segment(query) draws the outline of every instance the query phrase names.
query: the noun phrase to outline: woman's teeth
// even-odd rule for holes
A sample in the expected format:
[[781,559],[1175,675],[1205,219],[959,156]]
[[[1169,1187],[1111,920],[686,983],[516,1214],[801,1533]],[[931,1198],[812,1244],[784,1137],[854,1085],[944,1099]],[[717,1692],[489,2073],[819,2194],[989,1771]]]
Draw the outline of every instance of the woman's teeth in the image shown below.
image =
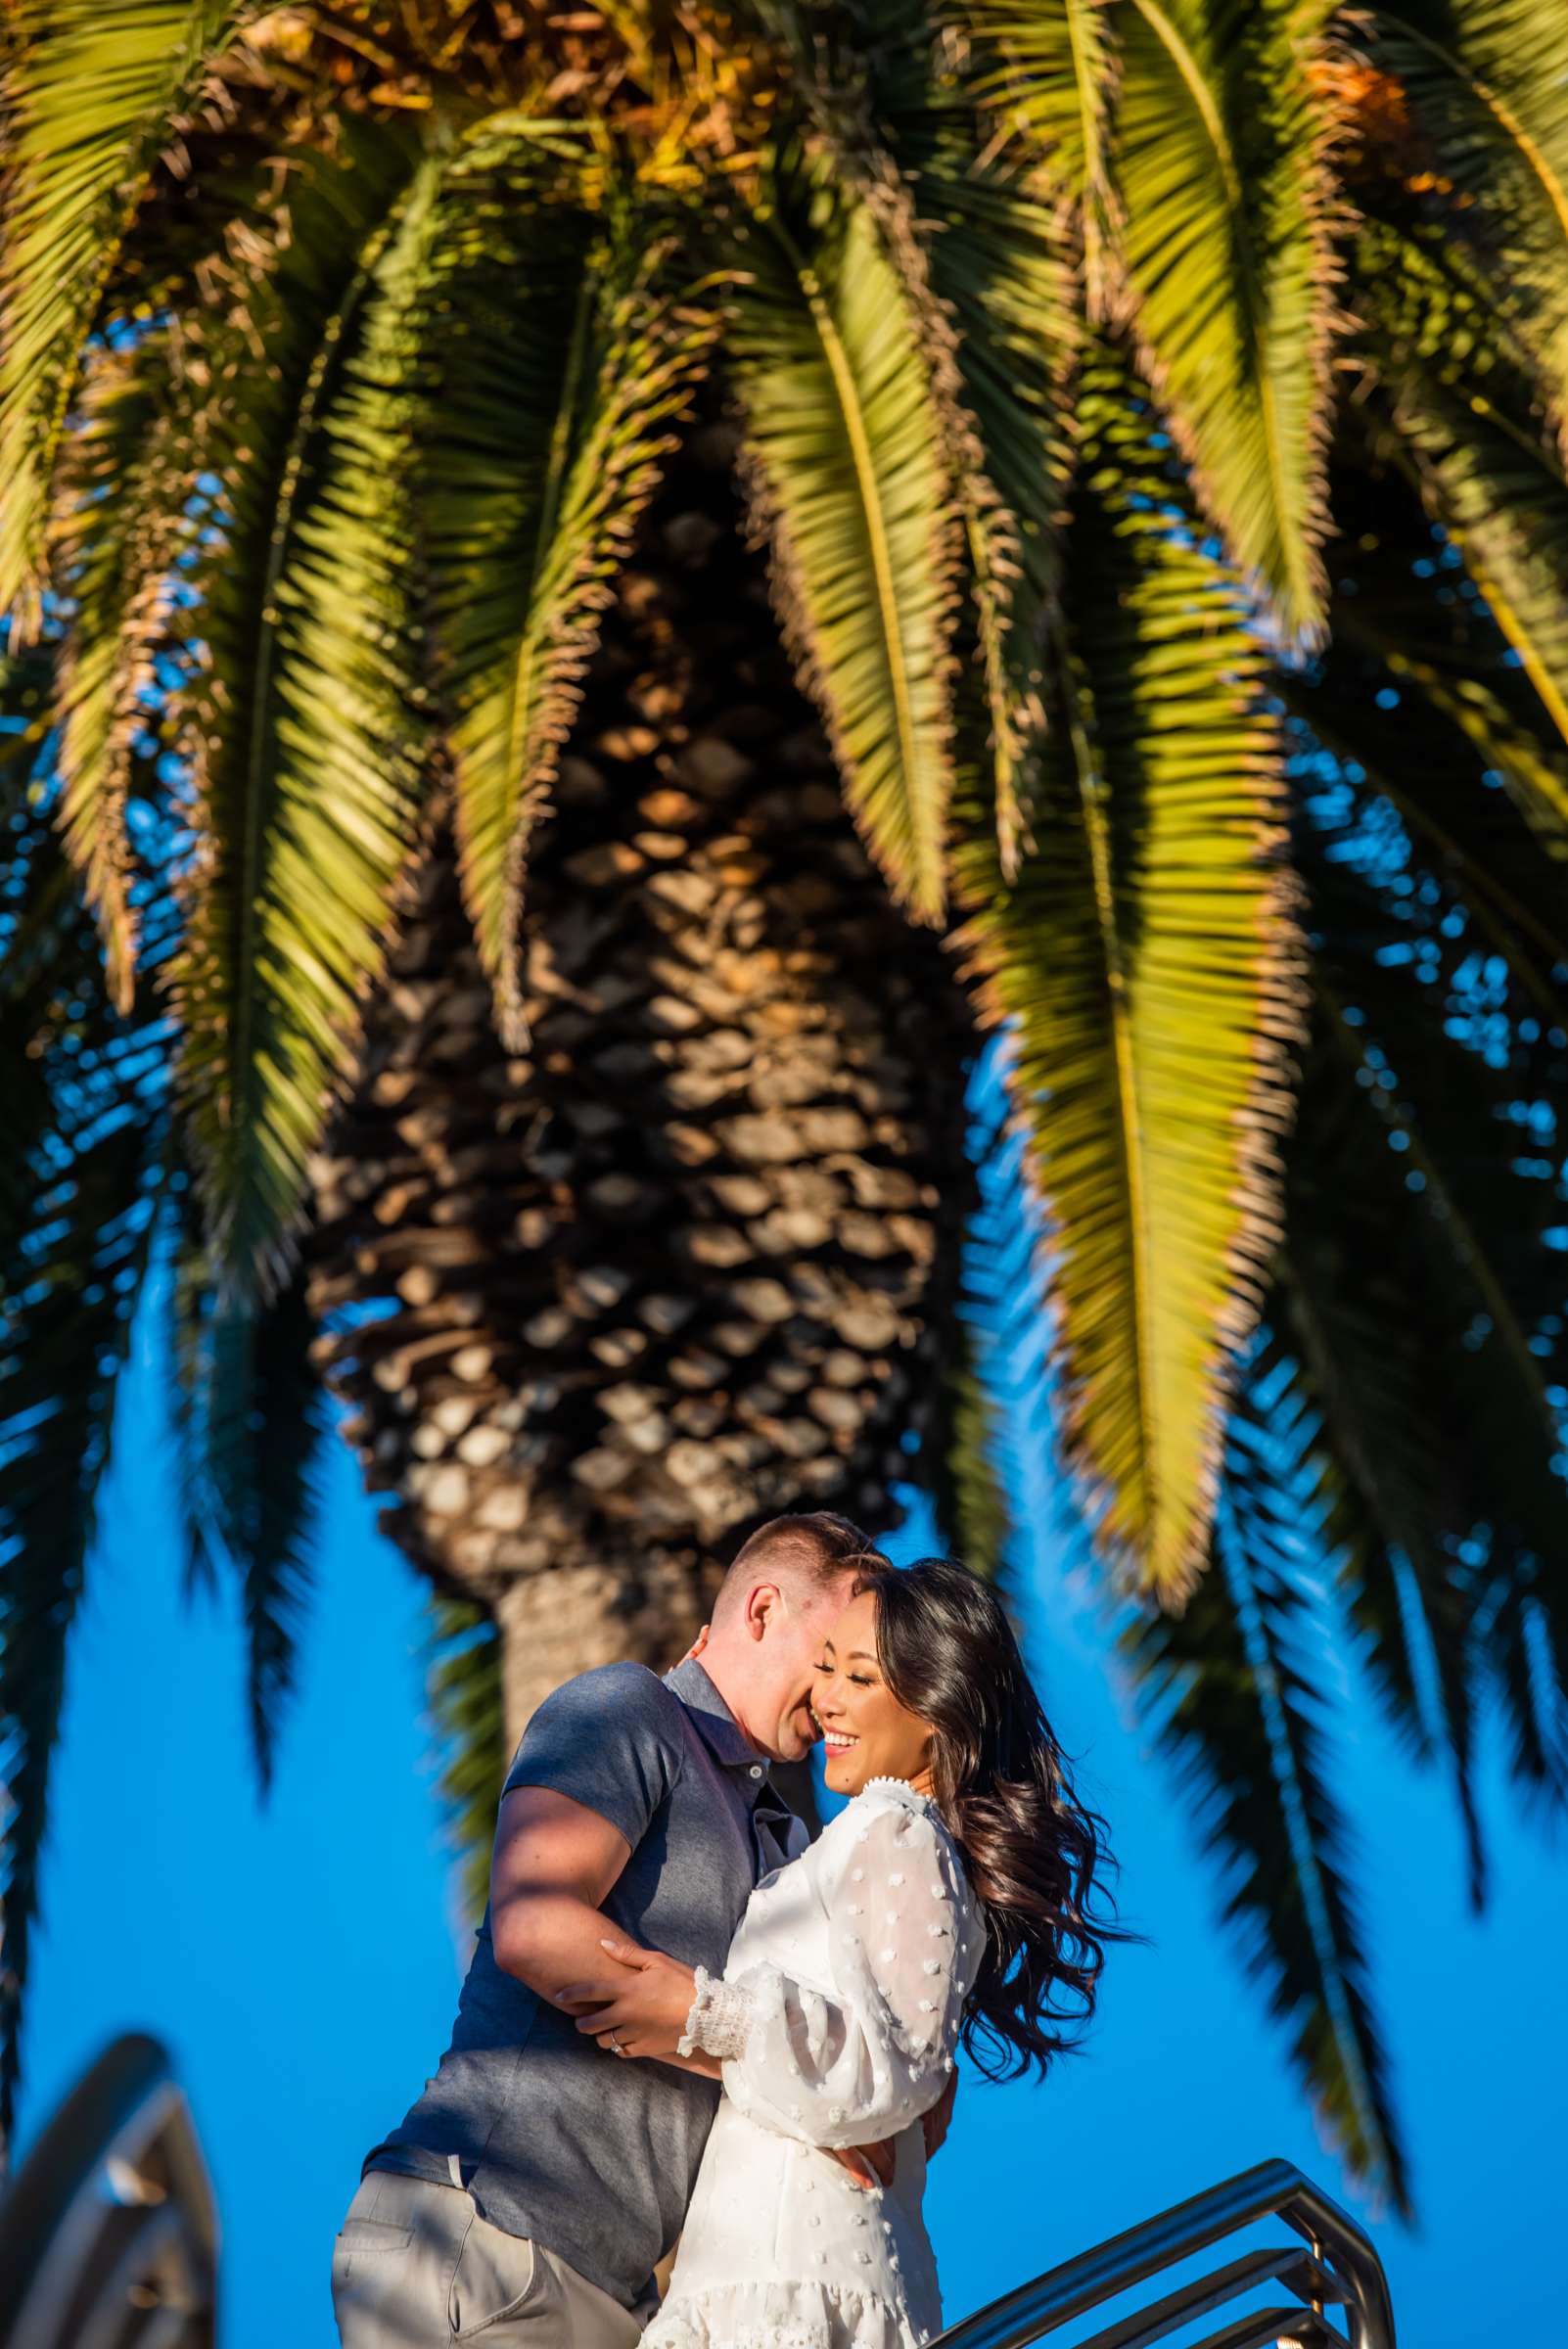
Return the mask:
[[834,1730],[825,1728],[823,1734],[824,1745],[829,1752],[846,1752],[858,1743],[858,1739]]

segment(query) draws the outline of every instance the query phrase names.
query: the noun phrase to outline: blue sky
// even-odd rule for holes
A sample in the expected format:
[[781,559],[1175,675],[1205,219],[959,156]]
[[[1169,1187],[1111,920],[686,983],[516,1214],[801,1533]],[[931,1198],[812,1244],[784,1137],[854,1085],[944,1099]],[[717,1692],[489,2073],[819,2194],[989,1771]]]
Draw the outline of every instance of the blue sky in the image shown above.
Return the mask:
[[[181,1603],[161,1371],[143,1340],[126,1393],[68,1698],[29,2020],[23,2142],[109,2036],[136,2025],[171,2046],[213,2168],[224,2224],[225,2349],[330,2348],[329,2247],[364,2149],[408,2103],[444,2044],[460,1971],[417,1661],[424,1616],[416,1578],[375,1529],[346,1451],[333,1452],[314,1615],[271,1803],[259,1807],[246,1748],[239,1628],[224,1602]],[[1360,1878],[1412,2160],[1421,2233],[1370,2213],[1317,2135],[1216,1916],[1214,1890],[1170,1781],[1108,1677],[1105,1636],[1073,1529],[1046,1487],[1029,1496],[1036,1573],[1026,1620],[1037,1678],[1085,1794],[1112,1821],[1126,1914],[1155,1945],[1114,1955],[1088,2051],[1037,2087],[963,2085],[954,2134],[933,2176],[931,2212],[949,2319],[1158,2208],[1269,2154],[1291,2158],[1372,2225],[1391,2276],[1403,2342],[1437,2349],[1482,2337],[1546,2341],[1560,2330],[1559,2115],[1568,2079],[1568,2004],[1561,1988],[1568,1884],[1562,1850],[1520,1820],[1490,1748],[1480,1786],[1496,1861],[1493,1905],[1480,1922],[1466,1913],[1457,1827],[1444,1783],[1411,1773],[1351,1674],[1342,1686],[1342,1790],[1361,1825]],[[926,1543],[917,1526],[894,1545],[905,1557]]]

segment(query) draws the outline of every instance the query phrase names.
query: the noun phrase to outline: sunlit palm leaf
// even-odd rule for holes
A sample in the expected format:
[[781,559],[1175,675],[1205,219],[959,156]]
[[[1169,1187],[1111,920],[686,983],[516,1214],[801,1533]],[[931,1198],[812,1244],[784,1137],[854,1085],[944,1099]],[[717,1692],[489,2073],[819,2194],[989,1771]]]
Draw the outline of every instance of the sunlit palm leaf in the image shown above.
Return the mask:
[[1277,855],[1282,799],[1277,733],[1262,703],[1262,666],[1231,575],[1193,535],[1122,377],[1101,370],[1083,389],[1086,480],[1068,545],[1076,591],[1056,648],[1060,680],[1035,815],[1035,846],[1010,890],[988,864],[983,844],[965,852],[961,872],[973,915],[963,938],[990,1018],[1012,1029],[1012,1091],[1030,1135],[1030,1171],[1045,1205],[1068,1450],[1104,1503],[1103,1535],[1145,1583],[1170,1595],[1185,1588],[1201,1559],[1215,1492],[1228,1361],[1248,1328],[1277,1231],[1274,1146],[1289,1110],[1283,1050],[1299,1024],[1294,934]]
[[[937,171],[929,167],[918,183],[928,210],[917,218],[908,159],[901,156],[899,167],[883,163],[869,190],[920,327],[943,441],[942,452],[968,557],[969,611],[978,656],[959,698],[985,707],[985,761],[995,795],[998,838],[1005,871],[1014,871],[1025,819],[1026,762],[1042,722],[1040,653],[1043,604],[1024,560],[1023,523],[999,493],[963,367],[957,309],[948,289],[965,255],[947,250],[953,227],[962,241],[963,199],[970,191],[948,184],[945,209],[932,213],[941,201]],[[1059,428],[1055,451],[1037,435],[1036,467],[1024,480],[1030,525],[1059,523],[1063,434]],[[1037,380],[1056,365],[1058,397],[1048,413],[1061,428],[1061,339],[1044,336],[1021,375],[1008,421],[1022,414],[1037,422],[1027,403]],[[1066,276],[1058,269],[1056,323],[1066,315]]]
[[990,716],[989,762],[997,799],[1003,874],[1012,879],[1027,835],[1036,757],[1044,723],[1043,641],[1060,586],[1061,547],[1072,463],[1071,411],[1079,337],[1060,221],[1022,187],[1017,165],[994,161],[983,170],[960,172],[933,154],[918,174],[916,196],[924,216],[938,224],[932,251],[933,287],[955,320],[961,395],[974,422],[986,477],[993,484],[1011,529],[1004,559],[1018,571],[1008,585],[1004,629],[986,663]]
[[59,530],[61,581],[76,610],[59,685],[61,826],[103,936],[111,992],[118,1009],[128,1010],[133,995],[136,928],[128,894],[131,857],[125,827],[126,802],[138,740],[157,725],[155,658],[168,638],[177,584],[174,551],[185,530],[184,485],[175,458],[166,349],[160,339],[105,355],[91,376],[69,451],[69,498]]
[[1025,830],[1034,745],[1042,725],[1042,625],[1058,585],[1061,528],[1072,466],[1071,398],[1080,342],[1076,240],[1061,207],[1039,192],[1036,144],[1000,135],[976,152],[974,107],[994,86],[986,62],[1000,54],[982,34],[975,46],[934,40],[930,13],[914,0],[872,0],[857,22],[872,69],[866,105],[892,160],[884,178],[899,186],[911,225],[902,242],[918,242],[917,299],[936,315],[940,406],[958,426],[948,432],[948,461],[965,523],[978,661],[967,665],[971,700],[985,704],[986,764],[993,786],[1003,871],[1011,877]]
[[1069,242],[1060,215],[1031,191],[1024,160],[1011,151],[975,161],[969,125],[947,95],[906,74],[874,93],[926,242],[929,290],[951,324],[951,403],[967,422],[954,470],[995,495],[995,513],[972,489],[965,511],[988,729],[987,763],[994,790],[1004,876],[1012,878],[1027,826],[1033,760],[1043,722],[1043,636],[1059,584],[1062,527],[1073,461],[1071,404],[1080,339]]
[[[192,479],[218,485],[205,528],[190,626],[201,638],[188,725],[205,851],[183,884],[189,933],[174,977],[184,1035],[181,1079],[218,1241],[238,1276],[274,1268],[300,1212],[305,1170],[355,1029],[359,1001],[379,967],[398,881],[419,844],[423,762],[418,713],[408,700],[410,573],[406,439],[417,344],[408,314],[427,245],[434,180],[404,140],[363,135],[341,163],[301,164],[289,196],[284,249],[267,251],[208,333],[211,395],[198,402],[187,453]],[[249,356],[251,333],[265,332],[271,363],[257,369]]]
[[960,526],[944,458],[944,432],[917,312],[871,205],[820,175],[813,190],[803,179],[777,189],[777,210],[754,226],[739,252],[750,280],[738,293],[727,368],[742,410],[754,501],[772,545],[776,602],[803,678],[822,708],[853,815],[895,891],[918,917],[936,920],[944,904],[945,825],[952,785],[950,690]]
[[659,249],[632,252],[588,213],[549,198],[535,152],[525,138],[463,169],[448,192],[420,302],[431,374],[419,419],[422,519],[438,662],[445,699],[461,875],[483,960],[494,984],[503,1035],[522,1048],[520,902],[530,828],[547,797],[616,575],[718,323],[713,308],[681,303],[658,286]]
[[1025,133],[1032,151],[1041,159],[1048,191],[1069,200],[1081,222],[1085,282],[1093,314],[1104,321],[1109,294],[1108,253],[1116,225],[1109,167],[1109,115],[1117,87],[1118,60],[1105,0],[1065,0],[1060,8],[1028,8],[1013,0],[959,0],[951,19],[975,52],[970,87],[977,101]]
[[1540,356],[1560,427],[1568,426],[1568,13],[1552,0],[1382,0],[1366,16],[1372,61],[1395,76],[1431,143],[1436,168],[1469,213],[1454,225],[1484,241],[1511,309],[1524,308],[1524,329]]
[[1326,527],[1323,463],[1332,301],[1327,148],[1334,127],[1326,95],[1312,79],[1328,11],[1322,0],[1137,0],[1123,13],[1122,92],[1117,120],[1116,176],[1126,217],[1122,246],[1133,332],[1191,466],[1194,482],[1240,567],[1266,583],[1290,629],[1315,629],[1320,620],[1323,581],[1318,543]]
[[6,76],[7,166],[0,256],[0,610],[20,599],[25,621],[36,621],[51,481],[89,330],[142,185],[180,110],[200,87],[208,59],[256,8],[235,0],[21,0],[12,13]]
[[1249,1379],[1238,1399],[1226,1447],[1225,1480],[1210,1569],[1179,1616],[1156,1614],[1130,1625],[1120,1642],[1142,1709],[1197,1805],[1205,1845],[1226,1871],[1223,1924],[1246,1968],[1269,1988],[1271,2010],[1290,2033],[1293,2061],[1351,2166],[1407,2211],[1409,2195],[1406,2159],[1392,2104],[1389,2061],[1370,2002],[1364,1938],[1349,1880],[1351,1832],[1324,1773],[1323,1658],[1313,1651],[1305,1584],[1316,1564],[1323,1527],[1314,1423],[1266,1383],[1261,1393]]

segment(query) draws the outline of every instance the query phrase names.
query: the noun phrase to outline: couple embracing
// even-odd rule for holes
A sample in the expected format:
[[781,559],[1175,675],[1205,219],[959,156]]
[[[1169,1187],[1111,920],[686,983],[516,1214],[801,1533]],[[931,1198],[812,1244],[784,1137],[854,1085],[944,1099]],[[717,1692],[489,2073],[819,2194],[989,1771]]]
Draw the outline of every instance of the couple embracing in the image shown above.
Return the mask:
[[[401,2125],[372,2153],[335,2249],[332,2289],[344,2349],[418,2349],[481,2338],[488,2349],[919,2349],[942,2326],[936,2268],[921,2210],[927,2159],[945,2132],[961,2045],[992,2075],[1045,2065],[1065,2041],[1057,2025],[1090,2012],[1109,1928],[1090,1915],[1102,1822],[1080,1805],[995,1594],[945,1560],[895,1570],[846,1519],[819,1513],[776,1519],[747,1542],[725,1578],[702,1641],[665,1679],[630,1663],[593,1670],[555,1692],[530,1721],[505,1782],[489,1898],[447,2054]],[[800,1760],[822,1738],[828,1788],[851,1799],[813,1845],[769,1781],[768,1762]],[[680,2238],[663,2304],[652,2271]]]

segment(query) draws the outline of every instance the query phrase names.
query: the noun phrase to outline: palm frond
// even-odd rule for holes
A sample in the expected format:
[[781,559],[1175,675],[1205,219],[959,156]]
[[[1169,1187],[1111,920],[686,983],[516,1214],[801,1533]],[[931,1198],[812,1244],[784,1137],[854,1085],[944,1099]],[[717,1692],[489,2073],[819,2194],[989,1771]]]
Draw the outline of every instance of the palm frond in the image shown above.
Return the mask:
[[[977,657],[959,698],[984,703],[987,763],[995,796],[1003,870],[1015,870],[1028,795],[1027,760],[1043,722],[1040,657],[1044,600],[1025,561],[1024,531],[1045,530],[1049,547],[1061,521],[1065,433],[1061,337],[1043,332],[1016,385],[1007,420],[1041,421],[1031,400],[1040,378],[1054,369],[1056,399],[1045,407],[1045,422],[1056,426],[1055,445],[1037,432],[1033,466],[1014,481],[1027,497],[1021,517],[999,491],[964,368],[960,314],[950,290],[964,255],[947,251],[954,228],[962,241],[968,188],[948,181],[944,191],[929,161],[918,191],[928,207],[948,199],[940,215],[917,215],[907,161],[883,159],[865,184],[920,327],[943,438],[943,459],[962,526],[969,594],[965,621],[974,627]],[[1020,274],[1023,198],[1013,187],[1020,207],[1010,222],[1015,239],[1009,252],[1005,230],[996,237],[997,258]],[[1041,307],[1031,320],[1037,332],[1068,318],[1066,273],[1059,267],[1050,289],[1059,303],[1053,315]],[[1030,289],[1040,290],[1042,254],[1035,252]]]
[[63,858],[38,859],[35,780],[48,756],[54,650],[37,646],[24,655],[0,657],[0,950],[5,984],[0,989],[0,1064],[6,1071],[6,1114],[0,1143],[0,1247],[7,1246],[31,1214],[37,1154],[52,1122],[52,1094],[45,1058],[30,1050],[57,984],[62,926],[72,895],[72,877]]
[[1118,87],[1119,60],[1106,0],[1065,0],[1061,8],[1030,9],[1013,0],[958,0],[949,20],[961,45],[974,53],[966,80],[975,99],[1024,137],[1038,162],[1048,200],[1066,199],[1080,222],[1084,279],[1092,318],[1103,325],[1110,315],[1110,253],[1119,224],[1110,164],[1110,117]]
[[237,1301],[224,1294],[192,1213],[171,1291],[173,1322],[169,1337],[175,1371],[174,1429],[188,1560],[194,1577],[210,1581],[220,1566],[238,1582],[247,1635],[249,1701],[253,1745],[263,1788],[271,1779],[280,1713],[294,1686],[299,1631],[313,1576],[319,1523],[321,1455],[330,1425],[325,1397],[309,1354],[314,1328],[300,1275],[266,1302]]
[[530,829],[546,800],[597,635],[598,619],[716,331],[716,310],[659,285],[664,253],[656,244],[637,252],[593,215],[552,198],[528,139],[478,152],[452,183],[421,299],[431,374],[419,425],[423,474],[420,503],[437,655],[444,697],[462,888],[510,1048],[523,1048],[520,910]]
[[117,1019],[104,990],[91,927],[71,895],[46,805],[38,804],[13,837],[24,911],[0,931],[0,1025],[35,1071],[47,1096],[48,1119],[26,1139],[27,1186],[0,1223],[0,1777],[7,1798],[0,1839],[0,2135],[11,2129],[20,2066],[19,2035],[36,1913],[51,1762],[61,1715],[68,1637],[80,1600],[118,1384],[152,1240],[166,1139],[161,1018],[147,1001],[130,1021]]
[[1484,1897],[1486,1859],[1474,1787],[1477,1648],[1472,1636],[1472,1579],[1462,1555],[1475,1497],[1465,1484],[1464,1408],[1448,1384],[1434,1395],[1430,1292],[1412,1289],[1405,1247],[1388,1242],[1387,1213],[1409,1214],[1395,1154],[1366,1131],[1362,1105],[1343,1084],[1344,1072],[1313,1061],[1309,1073],[1287,1193],[1287,1235],[1273,1313],[1291,1345],[1296,1406],[1320,1422],[1320,1474],[1347,1612],[1360,1638],[1362,1660],[1393,1728],[1421,1760],[1450,1765],[1467,1850],[1472,1904]]
[[894,115],[890,125],[897,159],[927,240],[929,290],[951,324],[951,406],[969,421],[969,442],[955,467],[961,480],[983,484],[996,504],[971,496],[965,512],[989,732],[986,762],[994,782],[1003,877],[1013,878],[1028,826],[1034,763],[1044,721],[1043,641],[1059,586],[1061,547],[1074,456],[1070,408],[1080,342],[1069,245],[1060,217],[1032,191],[1022,160],[1010,152],[976,161],[953,119],[953,109],[921,92]]
[[990,1075],[981,1075],[970,1089],[978,1112],[971,1125],[971,1156],[977,1172],[975,1201],[966,1221],[949,1343],[942,1366],[936,1431],[930,1442],[928,1479],[937,1524],[951,1552],[987,1581],[1000,1585],[1006,1580],[1009,1551],[1016,1532],[1010,1494],[1017,1476],[1015,1429],[1029,1407],[1012,1357],[1022,1323],[1028,1333],[1036,1323],[1028,1217],[1018,1215],[1023,1190],[1016,1138],[1005,1128],[1006,1097]]
[[507,1764],[500,1642],[491,1617],[470,1602],[438,1596],[432,1602],[426,1683],[442,1758],[438,1787],[459,1870],[459,1882],[466,1915],[476,1925],[487,1908],[490,1863],[498,1806]]
[[1071,387],[1079,346],[1074,239],[1058,208],[1042,199],[1022,142],[993,139],[976,153],[973,79],[954,70],[951,45],[934,38],[929,12],[907,0],[870,0],[855,17],[855,49],[823,65],[817,51],[796,59],[815,115],[839,152],[836,169],[872,205],[902,284],[931,376],[945,466],[964,535],[969,600],[960,630],[960,738],[984,738],[984,763],[992,780],[1003,872],[1012,875],[1027,822],[1034,746],[1043,721],[1041,651],[1044,618],[1055,592],[1066,485],[1072,470]]
[[983,1351],[970,1324],[960,1321],[943,1370],[942,1434],[932,1498],[948,1550],[972,1572],[992,1585],[1002,1581],[1015,1529],[1007,1485],[1001,1472],[999,1454],[1004,1438],[1004,1417],[985,1381],[981,1359]]
[[1480,678],[1439,664],[1443,657],[1387,625],[1388,606],[1378,597],[1379,622],[1366,626],[1359,595],[1348,598],[1343,625],[1310,671],[1285,674],[1276,683],[1304,747],[1303,766],[1316,752],[1330,757],[1349,796],[1373,823],[1372,803],[1382,803],[1407,834],[1414,854],[1464,908],[1478,935],[1504,958],[1543,1018],[1568,1023],[1568,906],[1544,826],[1535,782],[1539,770],[1558,767],[1550,744],[1521,721]]
[[918,918],[936,920],[945,899],[945,822],[953,784],[951,686],[960,529],[921,321],[873,207],[855,190],[804,167],[778,184],[767,218],[756,220],[739,252],[749,280],[738,289],[727,353],[730,380],[741,407],[754,513],[771,544],[776,603],[803,680],[822,709],[853,816],[895,892]]
[[[208,388],[191,420],[187,460],[193,482],[217,484],[192,578],[195,673],[185,691],[202,852],[181,884],[188,933],[172,979],[182,1026],[181,1084],[216,1239],[236,1275],[276,1276],[300,1209],[306,1163],[350,1052],[362,997],[380,970],[400,881],[420,847],[425,770],[420,714],[407,692],[411,633],[406,443],[418,345],[408,317],[426,248],[438,165],[423,169],[405,137],[360,134],[342,160],[303,163],[257,260],[207,331]],[[263,336],[269,364],[253,363],[251,333]]]
[[1017,133],[993,136],[977,151],[973,115],[992,99],[997,46],[974,26],[934,36],[930,13],[907,0],[872,0],[855,16],[860,57],[837,66],[836,84],[862,85],[867,146],[883,141],[882,185],[899,188],[909,225],[900,242],[918,247],[918,265],[907,270],[921,308],[934,305],[939,405],[961,425],[948,433],[948,463],[965,520],[981,682],[990,733],[985,757],[995,790],[1003,873],[1012,876],[1026,827],[1033,751],[1042,718],[1044,619],[1057,591],[1067,483],[1073,471],[1072,377],[1078,364],[1078,247],[1059,206],[1038,189],[1038,149]]
[[1377,445],[1382,456],[1405,469],[1419,489],[1431,518],[1458,544],[1468,571],[1559,735],[1568,741],[1568,612],[1559,589],[1568,548],[1568,477],[1548,436],[1536,386],[1510,362],[1488,301],[1451,242],[1410,234],[1385,220],[1362,223],[1357,271],[1368,349],[1380,375],[1390,414]]
[[1497,692],[1479,677],[1453,677],[1385,639],[1383,655],[1392,673],[1418,694],[1467,741],[1484,774],[1498,774],[1525,821],[1532,826],[1546,853],[1560,864],[1568,857],[1568,763],[1558,747],[1542,739],[1542,730],[1519,721]]
[[1499,1576],[1474,1609],[1478,1641],[1496,1675],[1508,1766],[1513,1778],[1552,1825],[1560,1819],[1568,1782],[1568,1718],[1562,1694],[1568,1676],[1561,1631],[1554,1633],[1542,1597],[1512,1575]]
[[1249,1973],[1268,1986],[1271,2012],[1289,2030],[1292,2060],[1350,2167],[1408,2215],[1408,2171],[1393,2107],[1389,2061],[1370,1998],[1364,1938],[1349,1877],[1352,1856],[1349,1824],[1324,1773],[1323,1656],[1313,1648],[1308,1588],[1322,1531],[1314,1425],[1269,1383],[1247,1381],[1232,1416],[1212,1566],[1179,1615],[1155,1613],[1129,1624],[1119,1643],[1140,1709],[1196,1805],[1204,1845],[1225,1873],[1223,1924]]
[[1560,431],[1568,427],[1568,19],[1553,0],[1381,0],[1364,21],[1372,65],[1394,76],[1432,149],[1433,172],[1450,191],[1453,229],[1481,246],[1492,275],[1539,357]]
[[69,497],[58,526],[60,581],[75,606],[58,688],[62,830],[103,936],[111,993],[118,1009],[128,1012],[134,993],[136,926],[128,896],[132,859],[126,832],[126,804],[138,744],[157,726],[156,656],[169,637],[177,586],[175,549],[185,530],[184,485],[173,456],[166,348],[160,338],[143,337],[106,353],[90,372],[68,454]]
[[99,7],[77,0],[21,0],[12,13],[5,85],[7,147],[0,279],[0,611],[17,604],[25,629],[35,628],[40,608],[47,521],[54,469],[100,299],[149,172],[203,82],[208,61],[255,8],[228,0],[111,0]]
[[1055,1308],[1068,1453],[1103,1502],[1102,1535],[1143,1581],[1169,1595],[1184,1588],[1202,1557],[1216,1484],[1228,1363],[1250,1326],[1277,1231],[1275,1148],[1290,1108],[1283,1057],[1300,1025],[1291,891],[1276,862],[1283,802],[1277,731],[1262,701],[1262,666],[1232,575],[1197,536],[1166,475],[1151,422],[1117,370],[1102,368],[1083,385],[1086,483],[1068,541],[1076,591],[1055,647],[1059,681],[1035,812],[1033,848],[1011,888],[996,873],[978,826],[960,860],[965,899],[975,909],[960,939],[989,1019],[1012,1034],[1011,1085],[1046,1216],[1045,1258]]
[[1318,546],[1326,529],[1324,462],[1334,274],[1328,152],[1338,130],[1320,74],[1329,6],[1317,0],[1138,0],[1123,14],[1115,172],[1126,220],[1121,242],[1130,319],[1148,378],[1168,410],[1200,495],[1241,570],[1263,580],[1291,631],[1319,632],[1324,581]]
[[[1560,1030],[1545,1030],[1531,996],[1502,987],[1507,965],[1474,951],[1463,914],[1421,868],[1403,874],[1381,843],[1374,871],[1358,870],[1352,827],[1320,817],[1322,845],[1302,830],[1318,961],[1318,1018],[1288,1185],[1286,1260],[1292,1313],[1344,1471],[1408,1565],[1450,1715],[1462,1727],[1470,1679],[1490,1670],[1504,1707],[1529,1706],[1513,1724],[1517,1758],[1549,1801],[1568,1797],[1568,1589],[1558,1564],[1568,1544],[1568,1484],[1561,1472],[1565,1364],[1555,1262],[1561,1236],[1549,1156],[1523,1138],[1561,1081]],[[1509,1648],[1535,1620],[1545,1639],[1526,1670]]]
[[1309,668],[1280,676],[1279,689],[1291,710],[1341,763],[1360,764],[1375,791],[1388,800],[1448,887],[1466,904],[1544,1006],[1556,988],[1551,965],[1568,960],[1568,908],[1564,904],[1559,866],[1568,852],[1568,755],[1464,566],[1461,550],[1429,521],[1411,484],[1394,466],[1360,463],[1347,445],[1332,478],[1337,535],[1329,644]]

